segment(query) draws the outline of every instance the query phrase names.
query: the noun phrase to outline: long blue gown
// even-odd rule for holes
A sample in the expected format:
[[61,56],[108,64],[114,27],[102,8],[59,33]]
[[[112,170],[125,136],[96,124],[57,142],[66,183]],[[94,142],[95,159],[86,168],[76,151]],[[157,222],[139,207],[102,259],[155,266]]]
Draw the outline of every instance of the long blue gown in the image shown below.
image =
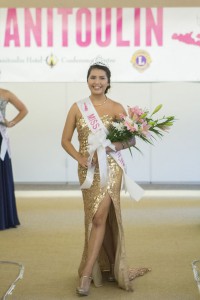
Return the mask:
[[[20,223],[18,217],[16,203],[14,188],[14,184],[11,160],[7,151],[4,159],[3,161],[0,157],[0,230],[4,230],[10,228],[14,228],[21,224]],[[5,100],[0,98],[0,110],[3,116],[5,117],[6,106],[8,102]],[[1,150],[2,140],[3,138],[1,132],[0,133],[0,152]]]

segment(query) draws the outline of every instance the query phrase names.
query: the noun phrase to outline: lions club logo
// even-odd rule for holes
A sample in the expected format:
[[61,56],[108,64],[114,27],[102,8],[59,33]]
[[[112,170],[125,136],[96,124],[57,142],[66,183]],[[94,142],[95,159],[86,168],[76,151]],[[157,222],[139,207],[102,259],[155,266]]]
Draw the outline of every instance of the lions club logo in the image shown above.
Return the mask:
[[144,72],[149,66],[151,62],[152,61],[150,56],[147,51],[143,50],[138,50],[132,55],[131,62],[133,66],[134,67],[140,72]]

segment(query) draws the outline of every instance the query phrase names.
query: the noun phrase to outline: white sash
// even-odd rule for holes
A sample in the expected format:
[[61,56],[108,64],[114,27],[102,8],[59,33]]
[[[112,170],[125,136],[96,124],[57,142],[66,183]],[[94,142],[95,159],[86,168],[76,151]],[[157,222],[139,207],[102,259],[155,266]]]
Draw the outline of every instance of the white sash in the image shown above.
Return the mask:
[[144,193],[144,190],[126,174],[126,166],[120,151],[114,152],[115,148],[113,144],[112,144],[110,140],[106,139],[108,132],[107,128],[105,127],[95,109],[89,97],[81,100],[77,102],[77,104],[88,126],[91,131],[88,138],[88,151],[90,155],[89,160],[89,164],[86,178],[84,182],[81,186],[81,189],[86,189],[91,187],[93,180],[94,176],[94,172],[95,166],[92,166],[91,163],[95,151],[97,151],[98,160],[99,164],[100,178],[100,182],[101,188],[107,184],[108,173],[106,151],[105,149],[108,145],[114,151],[109,153],[115,160],[122,169],[124,178],[125,188],[129,193],[131,198],[139,201],[142,197]]
[[7,150],[10,158],[11,156],[10,146],[8,134],[6,126],[2,125],[1,123],[4,123],[4,119],[2,114],[0,110],[0,131],[0,132],[2,136],[2,142],[0,152],[0,156],[1,160],[4,160]]

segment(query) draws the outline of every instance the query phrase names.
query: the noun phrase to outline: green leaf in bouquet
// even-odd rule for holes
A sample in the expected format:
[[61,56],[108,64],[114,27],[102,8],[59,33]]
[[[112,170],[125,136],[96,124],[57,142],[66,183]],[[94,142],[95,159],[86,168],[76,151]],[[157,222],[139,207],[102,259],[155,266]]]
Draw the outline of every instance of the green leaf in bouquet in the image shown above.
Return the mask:
[[156,134],[156,135],[160,137],[164,135],[158,130],[154,128],[153,128],[149,130],[151,131]]

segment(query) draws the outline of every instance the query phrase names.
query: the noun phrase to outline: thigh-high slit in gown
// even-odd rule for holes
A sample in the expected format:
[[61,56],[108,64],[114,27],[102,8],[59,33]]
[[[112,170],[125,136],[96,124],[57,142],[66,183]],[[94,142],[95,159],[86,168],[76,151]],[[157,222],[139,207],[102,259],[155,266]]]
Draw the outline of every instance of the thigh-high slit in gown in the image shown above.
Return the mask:
[[[81,276],[87,257],[88,247],[88,242],[92,225],[92,221],[94,216],[97,211],[100,204],[108,193],[111,199],[111,204],[108,217],[108,221],[112,231],[114,248],[115,258],[114,270],[115,278],[119,287],[128,291],[132,291],[132,285],[130,279],[130,271],[127,265],[126,261],[125,242],[121,216],[120,201],[120,194],[122,175],[122,170],[113,158],[107,154],[107,158],[109,173],[108,181],[106,186],[101,189],[100,184],[99,168],[96,165],[93,183],[89,189],[83,189],[82,192],[84,205],[85,221],[85,240],[82,258],[79,268],[79,276]],[[110,270],[110,264],[106,253],[102,245],[98,258],[93,268],[92,277],[96,286],[101,286],[102,276],[102,272]],[[83,117],[78,119],[76,124],[80,146],[79,152],[87,156],[88,136],[90,131],[83,118]],[[82,184],[86,178],[87,170],[79,165],[78,172],[80,184]],[[105,127],[108,127],[113,120],[110,116],[104,115],[101,119]],[[137,269],[134,273],[134,277],[143,275],[145,269]]]

